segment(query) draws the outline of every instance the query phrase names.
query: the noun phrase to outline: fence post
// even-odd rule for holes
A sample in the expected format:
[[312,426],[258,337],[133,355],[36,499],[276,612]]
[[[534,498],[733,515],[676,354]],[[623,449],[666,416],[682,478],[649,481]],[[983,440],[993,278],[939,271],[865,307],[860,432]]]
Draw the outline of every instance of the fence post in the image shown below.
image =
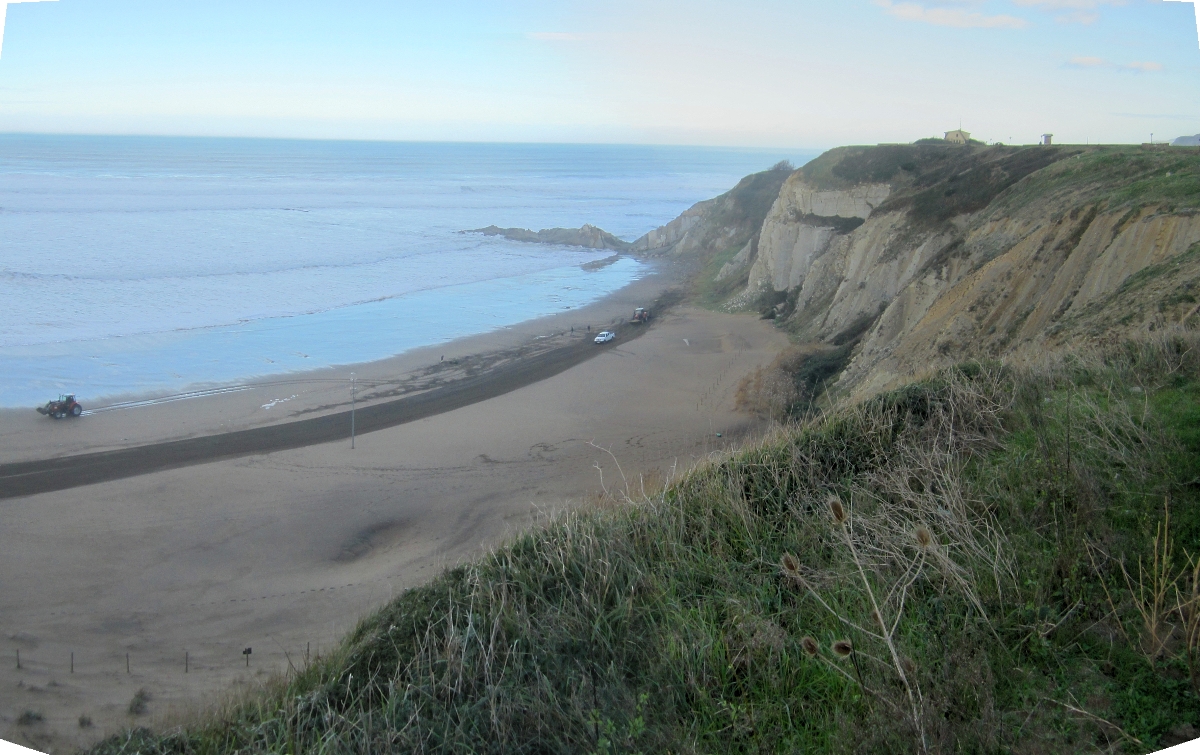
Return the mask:
[[189,655],[187,651],[185,651],[185,674],[189,672]]
[[17,669],[19,670],[22,668],[20,658],[19,649],[16,650]]
[[70,657],[70,673],[72,673],[73,675],[74,669],[74,654],[75,653],[71,652]]
[[130,666],[129,653],[126,653],[126,658],[127,676],[130,672]]

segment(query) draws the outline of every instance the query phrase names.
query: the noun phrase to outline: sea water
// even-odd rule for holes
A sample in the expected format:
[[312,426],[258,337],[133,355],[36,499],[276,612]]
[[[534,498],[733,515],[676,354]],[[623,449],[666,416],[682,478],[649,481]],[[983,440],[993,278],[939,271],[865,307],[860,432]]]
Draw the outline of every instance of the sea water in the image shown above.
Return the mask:
[[0,135],[0,406],[30,406],[67,391],[93,404],[113,395],[177,391],[275,374],[372,360],[584,306],[624,287],[646,273],[646,265],[626,256],[605,266],[589,265],[612,252],[514,242],[460,231],[491,225],[536,229],[594,224],[629,241],[670,220],[692,204],[730,189],[744,174],[811,156],[777,151],[629,146],[392,143],[263,140]]

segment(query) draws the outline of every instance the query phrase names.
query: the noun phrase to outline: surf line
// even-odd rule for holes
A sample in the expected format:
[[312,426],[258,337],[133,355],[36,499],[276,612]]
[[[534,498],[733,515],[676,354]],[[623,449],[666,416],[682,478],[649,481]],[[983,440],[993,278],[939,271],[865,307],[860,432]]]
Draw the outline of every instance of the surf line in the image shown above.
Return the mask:
[[[273,387],[297,385],[330,385],[349,384],[348,378],[306,378],[300,379],[256,382],[252,384],[243,384],[191,391],[148,399],[117,403],[89,410],[84,410],[81,417],[99,413],[163,404],[171,402]],[[359,384],[368,387],[376,387],[395,383],[397,379],[358,380]],[[276,399],[277,403],[291,399]]]
[[150,399],[118,403],[83,411],[81,416],[87,416],[106,412],[150,406],[203,397],[234,393],[251,390],[257,386],[249,385],[240,385],[193,391]]

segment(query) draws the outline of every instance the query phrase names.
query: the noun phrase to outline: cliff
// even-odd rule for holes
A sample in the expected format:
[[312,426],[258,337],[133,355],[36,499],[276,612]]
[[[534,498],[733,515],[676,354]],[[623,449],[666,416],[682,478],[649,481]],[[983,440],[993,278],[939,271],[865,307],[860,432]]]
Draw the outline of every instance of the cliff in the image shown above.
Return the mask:
[[913,375],[970,358],[1002,356],[1084,340],[1100,340],[1180,322],[1195,325],[1196,297],[1200,295],[1200,155],[1190,151],[1108,147],[957,147],[923,144],[841,148],[828,152],[785,178],[757,230],[728,222],[729,195],[701,204],[633,245],[635,249],[707,255],[710,262],[700,289],[723,292],[720,306],[760,310],[804,341],[844,347],[840,388],[863,393],[893,386]]
[[695,292],[709,306],[760,311],[802,340],[839,349],[835,369],[822,367],[822,383],[861,393],[893,386],[915,375],[969,358],[996,357],[1084,340],[1104,340],[1173,323],[1195,324],[1200,275],[1200,153],[1191,150],[1126,147],[1053,147],[957,146],[926,143],[837,148],[797,170],[782,166],[746,177],[727,194],[696,204],[667,224],[629,244],[593,226],[537,231],[491,227],[473,231],[528,242],[563,244],[690,259],[700,264]]
[[777,168],[748,176],[740,181],[732,190],[714,199],[698,203],[671,222],[645,235],[633,243],[632,251],[647,255],[668,255],[681,256],[701,254],[735,254],[756,242],[766,215],[779,195],[781,186],[792,172],[786,169]]

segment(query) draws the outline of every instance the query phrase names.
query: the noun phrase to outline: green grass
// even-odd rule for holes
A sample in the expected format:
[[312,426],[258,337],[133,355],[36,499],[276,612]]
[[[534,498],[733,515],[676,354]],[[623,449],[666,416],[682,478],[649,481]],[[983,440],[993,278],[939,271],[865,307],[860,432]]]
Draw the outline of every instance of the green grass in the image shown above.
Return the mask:
[[1033,175],[1016,187],[995,206],[998,213],[1010,214],[1032,203],[1046,201],[1056,196],[1070,194],[1077,204],[1099,204],[1106,212],[1128,207],[1132,214],[1145,207],[1160,206],[1173,211],[1200,208],[1200,153],[1194,150],[1170,149],[1147,150],[1136,147],[1096,147],[1077,150],[1077,154]]
[[1178,334],[1130,344],[1101,356],[1064,358],[1033,369],[973,363],[809,422],[701,466],[655,491],[632,479],[621,499],[563,517],[401,596],[364,620],[336,651],[185,728],[160,732],[133,730],[97,745],[95,753],[340,752],[592,753],[709,752],[1149,752],[1184,724],[1200,725],[1200,701],[1178,641],[1156,657],[1145,654],[1137,603],[1122,574],[1147,559],[1167,500],[1177,570],[1200,537],[1200,338]]
[[694,278],[689,298],[700,306],[711,309],[720,309],[730,297],[744,289],[747,283],[749,271],[752,263],[748,262],[740,270],[720,281],[715,279],[724,265],[729,262],[743,249],[744,245],[731,247],[712,255]]

